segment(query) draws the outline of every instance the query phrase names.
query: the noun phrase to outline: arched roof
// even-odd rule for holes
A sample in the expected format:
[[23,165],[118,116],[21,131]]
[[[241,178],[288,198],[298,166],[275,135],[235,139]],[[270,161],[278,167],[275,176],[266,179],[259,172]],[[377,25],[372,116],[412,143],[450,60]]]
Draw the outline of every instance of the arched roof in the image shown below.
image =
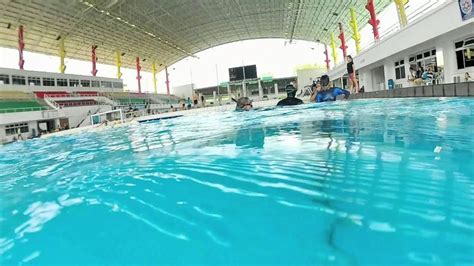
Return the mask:
[[[25,31],[25,50],[58,56],[58,38],[64,38],[68,58],[91,60],[91,45],[97,45],[98,63],[114,64],[116,50],[126,54],[122,58],[123,67],[135,68],[135,56],[147,60],[142,62],[142,69],[150,71],[152,60],[159,64],[159,70],[188,56],[192,56],[198,52],[222,44],[242,40],[264,38],[279,38],[328,42],[330,32],[338,33],[337,22],[344,22],[347,39],[350,39],[349,16],[349,7],[353,6],[358,14],[359,28],[368,22],[368,13],[365,9],[366,0],[67,0],[0,0],[2,4],[0,11],[0,46],[14,48],[18,47],[17,34],[17,27],[23,24]],[[391,0],[374,0],[378,13],[389,4]]]

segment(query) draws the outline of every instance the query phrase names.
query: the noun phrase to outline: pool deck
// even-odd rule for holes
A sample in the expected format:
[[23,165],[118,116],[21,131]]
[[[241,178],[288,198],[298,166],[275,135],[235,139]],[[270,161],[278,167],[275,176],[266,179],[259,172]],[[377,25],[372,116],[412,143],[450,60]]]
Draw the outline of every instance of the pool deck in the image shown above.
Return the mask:
[[412,87],[400,88],[389,90],[385,90],[361,93],[353,94],[350,95],[349,99],[356,99],[379,98],[394,98],[417,97],[474,97],[474,82],[464,82],[460,83],[454,83],[435,85],[429,85]]

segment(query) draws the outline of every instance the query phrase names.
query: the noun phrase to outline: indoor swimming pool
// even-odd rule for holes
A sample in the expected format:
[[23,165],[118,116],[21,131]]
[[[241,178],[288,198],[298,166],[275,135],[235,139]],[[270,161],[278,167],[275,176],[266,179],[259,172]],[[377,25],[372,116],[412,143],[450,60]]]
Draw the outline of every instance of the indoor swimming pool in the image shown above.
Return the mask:
[[267,108],[245,112],[210,112],[74,135],[31,140],[0,147],[0,264],[74,265],[133,264],[154,265],[165,264],[244,265],[470,265],[474,260],[474,99],[432,98],[428,99],[387,99],[344,101],[279,108]]

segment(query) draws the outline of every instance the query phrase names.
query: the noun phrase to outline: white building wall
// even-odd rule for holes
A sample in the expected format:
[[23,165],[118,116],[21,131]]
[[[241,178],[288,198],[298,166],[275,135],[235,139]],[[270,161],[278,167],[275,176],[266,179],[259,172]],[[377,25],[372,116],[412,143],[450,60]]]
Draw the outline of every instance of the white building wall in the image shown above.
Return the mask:
[[302,90],[303,90],[305,86],[313,84],[312,83],[312,81],[316,79],[322,75],[323,73],[324,72],[319,69],[304,69],[300,70],[297,70],[297,89]]
[[187,99],[188,97],[191,99],[193,99],[193,89],[197,87],[193,84],[187,84],[185,85],[174,87],[172,89],[173,94],[180,98]]
[[[111,107],[107,105],[102,105],[98,106],[96,105],[94,106],[71,107],[69,107],[60,109],[59,112],[60,117],[68,118],[69,120],[69,124],[71,128],[77,127],[80,122],[85,118],[86,118],[86,120],[91,120],[85,116],[89,117],[90,114],[94,114],[97,112],[103,112],[110,111]],[[84,121],[83,127],[85,125],[91,124],[86,121]]]
[[[29,128],[28,132],[20,134],[23,139],[25,140],[31,138],[33,133],[33,129],[35,132],[35,134],[38,134],[37,123],[37,121],[23,121],[22,123],[27,123]],[[15,139],[18,139],[18,134],[13,135],[9,135],[7,136],[5,131],[6,127],[5,126],[7,125],[0,125],[0,144],[5,143],[11,142]],[[16,123],[20,123],[21,122],[14,122]]]
[[[462,21],[458,5],[458,1],[450,1],[435,10],[392,35],[384,39],[374,46],[358,55],[354,59],[355,68],[359,73],[360,86],[365,86],[365,91],[370,91],[379,90],[378,86],[380,75],[374,75],[373,70],[377,67],[383,65],[385,78],[384,85],[388,87],[388,79],[393,79],[395,83],[406,87],[410,85],[408,81],[409,71],[409,57],[416,54],[427,50],[434,49],[438,51],[442,51],[444,60],[444,74],[446,83],[453,82],[453,77],[458,75],[463,76],[465,72],[470,72],[472,77],[474,73],[474,68],[468,68],[458,71],[457,66],[454,43],[458,41],[474,35],[474,19]],[[395,68],[394,63],[403,59],[405,62],[405,69],[406,79],[395,80]],[[342,76],[346,73],[346,65],[342,64],[328,72],[331,79],[336,79]]]
[[0,91],[21,91],[25,92],[42,91],[83,91],[122,92],[124,88],[113,88],[93,87],[82,87],[79,83],[79,85],[75,87],[65,86],[39,86],[29,85],[27,80],[25,85],[12,85],[12,75],[17,75],[26,77],[26,79],[29,77],[36,77],[41,78],[41,83],[43,78],[67,79],[103,81],[114,82],[122,83],[122,87],[123,87],[123,83],[121,79],[89,76],[69,74],[46,72],[24,70],[4,68],[0,68],[0,74],[5,74],[10,75],[10,84],[0,84]]

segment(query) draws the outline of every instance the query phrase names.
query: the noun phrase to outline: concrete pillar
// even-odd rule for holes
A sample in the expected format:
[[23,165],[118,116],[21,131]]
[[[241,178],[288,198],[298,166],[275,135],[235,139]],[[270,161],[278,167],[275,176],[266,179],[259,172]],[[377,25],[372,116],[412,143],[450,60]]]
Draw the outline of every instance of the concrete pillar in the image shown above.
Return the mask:
[[216,91],[213,91],[213,99],[214,105],[216,102],[217,95]]
[[242,91],[243,91],[242,95],[243,97],[247,97],[247,91],[245,82],[243,82],[242,85]]
[[230,84],[227,84],[227,92],[229,97],[233,97],[231,95],[231,91]]
[[274,85],[275,93],[275,97],[278,97],[278,85],[276,82]]
[[263,98],[263,89],[261,84],[261,80],[258,80],[258,87],[260,100],[264,99]]

